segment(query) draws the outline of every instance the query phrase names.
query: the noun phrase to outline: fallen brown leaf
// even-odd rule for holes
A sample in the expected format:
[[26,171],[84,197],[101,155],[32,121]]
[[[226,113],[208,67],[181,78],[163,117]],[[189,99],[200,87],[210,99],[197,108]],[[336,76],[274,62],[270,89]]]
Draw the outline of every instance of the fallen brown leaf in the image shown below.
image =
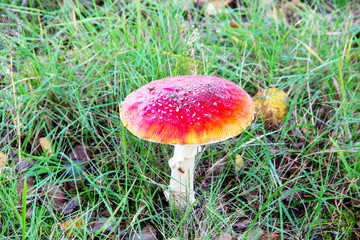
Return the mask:
[[18,172],[22,171],[21,172],[25,171],[30,168],[34,165],[36,161],[35,160],[30,158],[26,158],[22,157],[21,162],[18,157],[14,159],[15,171]]
[[74,212],[75,209],[79,208],[80,205],[82,200],[81,197],[74,196],[74,197],[64,203],[64,205],[62,213],[64,215],[68,215]]
[[218,238],[215,240],[233,240],[233,236],[232,235],[228,233],[225,233],[223,234]]
[[48,184],[43,187],[43,191],[45,199],[46,202],[51,205],[60,213],[63,211],[66,200],[67,200],[63,191],[59,185],[55,184]]
[[251,223],[251,220],[247,219],[246,219],[244,220],[243,220],[235,224],[235,226],[240,228],[245,227]]
[[75,145],[73,149],[68,155],[70,159],[74,160],[87,161],[91,159],[92,158],[92,154],[85,146],[79,145]]
[[157,230],[154,226],[150,225],[142,228],[140,232],[136,232],[136,230],[132,235],[132,240],[157,240],[156,233],[157,235]]
[[301,190],[296,192],[285,194],[287,195],[282,196],[282,200],[291,201],[289,200],[294,201],[298,201],[302,199],[303,197],[303,190],[302,192]]
[[116,225],[118,219],[116,218],[115,218],[108,222],[109,218],[98,218],[96,219],[95,219],[90,223],[88,227],[94,232],[98,232],[101,228],[102,229],[102,233],[112,231],[115,227],[115,232],[119,232],[126,227],[121,224],[115,226],[115,223]]
[[258,240],[279,240],[282,238],[277,234],[273,233],[269,233],[271,234],[263,236]]
[[235,28],[239,28],[238,24],[234,22],[230,22],[230,27]]
[[46,155],[47,156],[49,157],[52,153],[52,149],[50,141],[46,138],[40,138],[39,141],[39,143],[43,150]]
[[1,152],[0,153],[0,168],[5,165],[7,158],[5,153]]

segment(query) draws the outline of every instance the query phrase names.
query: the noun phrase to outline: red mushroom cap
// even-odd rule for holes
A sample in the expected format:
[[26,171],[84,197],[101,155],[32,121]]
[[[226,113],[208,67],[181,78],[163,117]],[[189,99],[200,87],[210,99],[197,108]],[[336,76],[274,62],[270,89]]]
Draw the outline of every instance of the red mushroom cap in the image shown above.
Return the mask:
[[170,77],[154,81],[149,83],[127,96],[122,103],[120,111],[120,117],[124,124],[132,133],[140,138],[156,142],[160,142],[170,144],[194,144],[199,145],[224,140],[237,135],[245,129],[253,119],[254,115],[254,108],[252,98],[241,88],[235,84],[227,80],[218,77],[197,75],[199,76],[184,76]]

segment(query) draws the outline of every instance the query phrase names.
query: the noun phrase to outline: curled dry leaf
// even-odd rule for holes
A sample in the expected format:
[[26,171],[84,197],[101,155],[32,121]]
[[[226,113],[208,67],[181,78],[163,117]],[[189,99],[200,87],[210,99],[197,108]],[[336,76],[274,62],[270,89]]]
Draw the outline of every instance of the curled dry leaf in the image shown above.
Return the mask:
[[268,120],[270,124],[275,125],[283,120],[286,113],[287,113],[286,107],[286,93],[276,88],[271,88],[267,90],[262,90],[257,93],[254,97],[254,101],[255,109],[264,119]]
[[49,157],[52,153],[52,148],[50,142],[47,138],[40,138],[39,141],[39,143],[43,150],[46,155],[47,156]]
[[230,27],[235,28],[239,28],[238,24],[234,22],[230,22],[229,26],[230,24]]

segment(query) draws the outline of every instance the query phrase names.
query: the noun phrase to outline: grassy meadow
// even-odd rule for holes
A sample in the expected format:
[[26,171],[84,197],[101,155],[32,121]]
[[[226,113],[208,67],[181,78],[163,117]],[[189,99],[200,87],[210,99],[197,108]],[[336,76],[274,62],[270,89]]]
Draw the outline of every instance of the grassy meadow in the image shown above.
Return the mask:
[[[0,239],[214,239],[218,240],[239,239],[360,239],[360,5],[355,1],[249,1],[226,1],[228,5],[213,8],[200,1],[185,1],[115,0],[5,1],[0,4]],[[171,177],[168,162],[172,155],[173,146],[145,141],[134,136],[122,125],[119,112],[121,103],[128,94],[149,82],[171,76],[196,74],[217,76],[235,82],[252,96],[261,90],[276,88],[286,93],[286,115],[282,121],[272,124],[259,114],[244,132],[224,142],[204,146],[195,170],[195,189],[198,201],[184,210],[174,208],[163,196]]]

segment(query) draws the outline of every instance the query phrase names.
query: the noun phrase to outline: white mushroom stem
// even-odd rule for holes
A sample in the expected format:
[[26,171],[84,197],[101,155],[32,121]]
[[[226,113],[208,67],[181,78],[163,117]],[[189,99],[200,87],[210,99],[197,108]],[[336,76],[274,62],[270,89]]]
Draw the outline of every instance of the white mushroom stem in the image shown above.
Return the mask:
[[165,194],[168,200],[174,202],[178,206],[186,206],[187,204],[191,204],[195,201],[194,182],[194,177],[195,158],[197,154],[201,151],[201,147],[198,145],[175,145],[174,153],[173,157],[169,161],[169,165],[171,169],[171,178],[169,186],[171,192],[166,192]]

